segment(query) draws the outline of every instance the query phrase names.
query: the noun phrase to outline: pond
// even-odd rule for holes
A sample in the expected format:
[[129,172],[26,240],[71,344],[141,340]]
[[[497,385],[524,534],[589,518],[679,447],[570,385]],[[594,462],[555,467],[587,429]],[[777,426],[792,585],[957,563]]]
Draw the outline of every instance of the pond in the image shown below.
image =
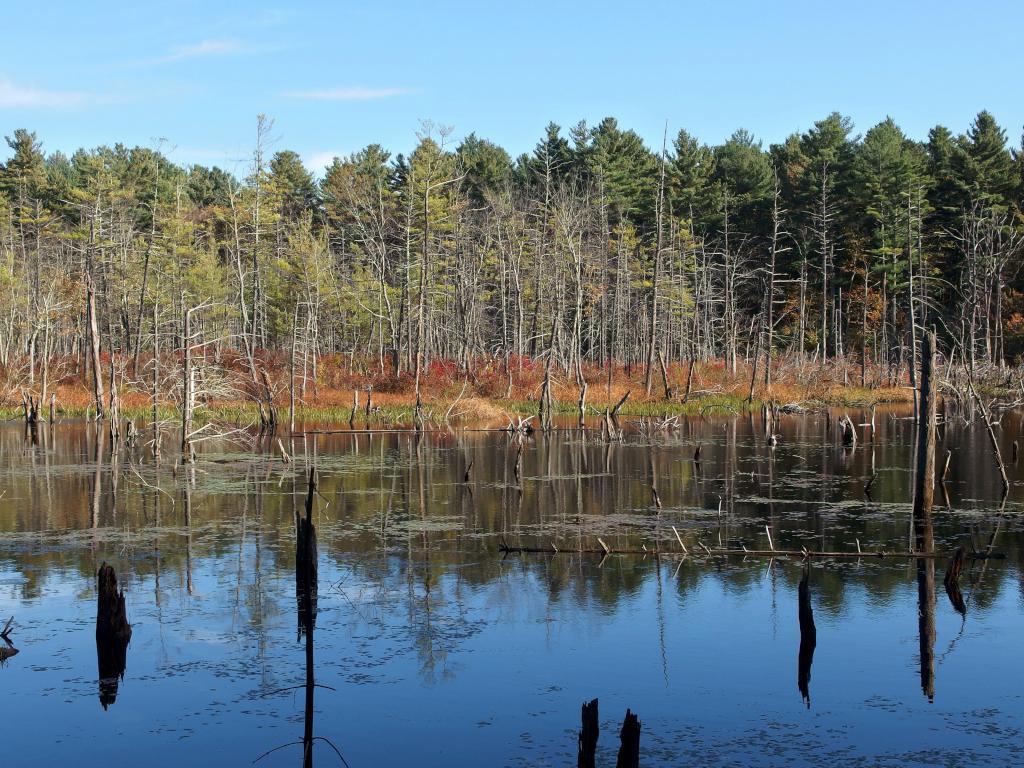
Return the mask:
[[[304,729],[311,724],[315,764],[353,766],[575,766],[582,703],[599,699],[598,765],[614,765],[626,708],[639,716],[642,766],[977,765],[1023,764],[1020,639],[1024,623],[1020,466],[1011,457],[1022,414],[1006,413],[1000,431],[1012,487],[1006,500],[984,428],[950,420],[941,431],[939,457],[952,450],[945,494],[936,492],[934,560],[909,559],[915,422],[904,411],[879,411],[850,412],[861,438],[853,451],[840,446],[836,412],[782,416],[770,447],[759,416],[707,416],[663,430],[628,427],[623,442],[607,445],[596,430],[562,429],[521,439],[499,432],[465,430],[378,434],[312,431],[291,440],[292,462],[282,461],[275,440],[249,445],[226,441],[202,443],[195,466],[177,467],[167,435],[164,458],[156,464],[144,445],[112,456],[101,430],[84,423],[42,425],[36,443],[15,422],[0,427],[0,626],[12,615],[11,654],[0,667],[5,703],[4,765],[301,765]],[[296,522],[303,514],[310,466],[319,477],[311,514],[318,540],[315,631],[310,636],[296,603]],[[116,670],[97,648],[97,570],[111,564],[124,593],[131,640]],[[958,605],[942,587],[949,554],[959,546],[1006,556],[965,562]],[[887,557],[709,556],[708,550],[774,549],[832,552],[888,551]],[[307,707],[307,637],[317,686]],[[502,555],[502,545],[540,550]]]

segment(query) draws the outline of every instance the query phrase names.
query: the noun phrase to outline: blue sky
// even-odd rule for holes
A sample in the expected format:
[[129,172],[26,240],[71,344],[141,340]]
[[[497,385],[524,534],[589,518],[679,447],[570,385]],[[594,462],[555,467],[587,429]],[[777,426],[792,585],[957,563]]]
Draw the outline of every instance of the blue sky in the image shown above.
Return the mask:
[[0,35],[0,134],[25,126],[38,133],[48,151],[116,143],[155,146],[161,137],[172,159],[239,169],[251,154],[258,112],[275,118],[272,149],[294,149],[314,168],[375,141],[396,153],[412,148],[422,118],[453,127],[452,142],[473,131],[502,145],[514,155],[531,150],[549,120],[567,126],[612,115],[657,147],[666,119],[671,136],[682,126],[705,142],[718,143],[742,126],[770,144],[836,110],[851,116],[860,134],[889,114],[914,138],[924,138],[932,124],[943,123],[961,133],[981,108],[992,111],[1018,147],[1024,118],[1020,73],[1024,67],[1024,51],[1018,42],[1024,20],[1024,3],[1001,0],[819,2],[704,2],[450,1],[308,2],[175,0],[160,3],[96,1],[20,3],[5,7]]

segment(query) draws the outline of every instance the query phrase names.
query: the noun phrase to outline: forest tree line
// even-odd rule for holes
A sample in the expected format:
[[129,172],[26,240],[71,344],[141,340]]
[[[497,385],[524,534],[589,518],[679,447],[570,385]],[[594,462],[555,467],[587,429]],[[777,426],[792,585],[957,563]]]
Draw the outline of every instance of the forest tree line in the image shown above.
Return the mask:
[[455,144],[448,128],[424,123],[412,154],[393,156],[378,144],[334,161],[318,181],[295,152],[274,147],[272,120],[258,117],[251,161],[236,174],[216,167],[175,165],[158,147],[105,147],[47,154],[37,134],[20,128],[7,138],[11,156],[0,168],[0,368],[37,393],[53,359],[96,363],[110,352],[137,381],[152,353],[199,349],[203,356],[233,354],[249,369],[251,393],[270,393],[265,360],[275,352],[301,350],[303,371],[325,353],[343,353],[367,362],[383,376],[418,376],[430,360],[450,360],[469,373],[483,359],[513,366],[543,356],[582,380],[584,365],[627,364],[645,370],[648,388],[660,362],[721,359],[730,373],[753,361],[767,385],[773,369],[763,361],[792,355],[807,363],[838,361],[879,371],[893,380],[911,376],[922,330],[936,328],[946,356],[970,370],[1015,362],[1024,350],[1024,310],[1020,280],[1024,152],[1009,148],[1006,131],[985,111],[961,135],[937,125],[923,142],[908,138],[891,118],[856,136],[850,119],[835,113],[767,149],[744,129],[712,147],[681,130],[654,148],[612,119],[564,130],[550,123],[532,152],[513,158],[500,146],[471,134]]

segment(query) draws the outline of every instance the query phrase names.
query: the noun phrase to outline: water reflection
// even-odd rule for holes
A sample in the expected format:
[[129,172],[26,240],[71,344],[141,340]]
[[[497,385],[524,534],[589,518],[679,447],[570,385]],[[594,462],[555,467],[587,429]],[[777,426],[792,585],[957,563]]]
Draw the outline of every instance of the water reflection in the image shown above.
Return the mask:
[[305,698],[303,744],[303,765],[308,768],[313,766],[313,729],[315,681],[314,670],[314,635],[318,584],[316,531],[312,519],[312,513],[316,481],[315,468],[309,474],[305,516],[299,520],[296,542],[296,564],[295,568],[297,607],[299,623],[299,636],[305,635]]
[[[303,760],[313,760],[315,706],[321,723],[360,723],[346,732],[342,751],[353,764],[446,764],[411,746],[443,740],[453,749],[447,764],[465,764],[489,749],[500,765],[563,763],[565,714],[591,695],[644,712],[645,765],[678,764],[682,755],[709,764],[752,757],[764,719],[806,731],[789,746],[773,743],[779,755],[833,747],[853,762],[878,711],[899,706],[910,712],[906,737],[928,742],[936,721],[913,706],[935,696],[935,668],[941,669],[943,690],[962,690],[967,679],[1015,653],[1001,635],[985,631],[999,618],[1020,626],[1020,506],[1013,497],[1001,518],[988,493],[992,473],[982,464],[972,476],[964,468],[977,435],[950,423],[943,438],[959,445],[947,481],[954,511],[936,510],[931,537],[943,560],[976,529],[1001,531],[997,548],[1008,560],[972,562],[962,581],[972,629],[939,667],[934,637],[952,638],[961,622],[956,603],[935,605],[935,560],[815,561],[814,574],[783,557],[765,571],[765,559],[703,557],[700,545],[821,550],[908,549],[913,424],[880,415],[847,454],[822,415],[778,418],[769,447],[763,425],[744,418],[684,422],[676,430],[609,443],[578,429],[541,436],[474,433],[315,435],[294,442],[289,466],[267,445],[250,454],[229,444],[205,444],[194,467],[161,468],[146,451],[125,451],[114,461],[103,429],[67,424],[43,430],[38,447],[0,428],[0,603],[36,628],[4,671],[15,691],[58,686],[81,669],[74,616],[103,559],[114,564],[129,596],[135,628],[131,707],[113,707],[107,722],[137,709],[153,726],[136,743],[160,745],[181,761],[213,764],[217,748],[228,743],[255,743],[254,752],[302,737]],[[51,763],[70,760],[68,730],[48,698],[40,704],[56,736]],[[1020,706],[1006,697],[984,710],[971,692],[942,706],[1017,717]],[[305,465],[319,467],[316,511],[303,510]],[[501,538],[545,551],[503,560],[495,552]],[[319,538],[312,581],[304,581],[303,537]],[[815,715],[807,721],[817,629],[830,639],[814,667]],[[598,537],[615,549],[649,550],[650,556],[594,556]],[[797,605],[799,621],[774,622],[775,596],[780,607]],[[792,695],[792,647],[798,645],[799,706]],[[393,746],[380,729],[398,719],[404,739]],[[107,672],[97,643],[101,679],[120,683],[123,671]],[[294,746],[261,760],[261,766],[297,756]],[[95,678],[88,658],[88,694],[94,708]],[[26,661],[56,658],[53,672]],[[198,704],[182,704],[182,691],[197,691]],[[219,764],[238,762],[237,750],[220,756]],[[876,477],[869,500],[862,490],[869,476]],[[373,752],[383,742],[395,755]]]
[[99,699],[104,711],[116,701],[119,683],[123,679],[126,667],[127,650],[132,634],[132,629],[127,620],[124,591],[118,589],[117,578],[113,568],[105,563],[100,568],[97,575],[96,649],[99,681]]
[[798,586],[798,615],[800,634],[800,642],[798,656],[798,687],[807,708],[810,709],[810,700],[809,685],[811,678],[811,670],[816,643],[817,632],[814,620],[809,588],[810,564],[804,567],[802,576]]

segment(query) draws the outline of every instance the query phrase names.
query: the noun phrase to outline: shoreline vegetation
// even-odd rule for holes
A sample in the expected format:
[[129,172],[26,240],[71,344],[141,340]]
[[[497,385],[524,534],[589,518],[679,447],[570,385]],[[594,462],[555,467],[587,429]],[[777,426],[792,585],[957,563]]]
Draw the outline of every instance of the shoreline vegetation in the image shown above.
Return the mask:
[[[755,411],[767,404],[807,411],[830,407],[868,408],[885,404],[913,405],[913,390],[907,383],[886,379],[880,371],[870,371],[865,386],[842,383],[859,377],[861,367],[834,362],[824,365],[784,358],[773,362],[773,385],[750,387],[751,364],[738,362],[736,375],[728,372],[723,360],[666,365],[663,386],[648,395],[644,391],[644,366],[582,366],[588,394],[584,415],[596,418],[619,405],[618,415],[627,418],[669,418]],[[414,428],[416,416],[415,382],[407,376],[382,375],[378,364],[345,356],[324,356],[319,359],[318,381],[289,381],[288,371],[268,359],[265,368],[275,408],[285,434],[292,406],[296,424],[352,425],[356,428]],[[503,360],[476,361],[467,372],[450,361],[434,361],[421,379],[421,409],[425,424],[499,427],[538,416],[545,368],[543,361],[524,359],[515,361],[506,372]],[[0,419],[25,419],[31,402],[37,403],[37,419],[47,421],[52,401],[54,418],[96,418],[95,396],[83,375],[74,373],[76,362],[68,359],[60,365],[73,372],[52,385],[47,403],[41,402],[26,390],[8,390],[0,402]],[[260,404],[238,395],[197,397],[192,406],[192,420],[198,424],[216,422],[259,428]],[[155,416],[152,394],[126,370],[115,399],[121,419],[148,422]],[[580,387],[574,376],[563,371],[551,373],[551,413],[556,416],[578,416]],[[174,390],[157,399],[155,413],[159,421],[180,422],[180,398]],[[244,380],[247,372],[222,363],[217,370],[225,385],[232,379]],[[181,359],[167,359],[160,363],[167,368],[179,367]],[[105,401],[107,413],[111,411],[109,395]]]

